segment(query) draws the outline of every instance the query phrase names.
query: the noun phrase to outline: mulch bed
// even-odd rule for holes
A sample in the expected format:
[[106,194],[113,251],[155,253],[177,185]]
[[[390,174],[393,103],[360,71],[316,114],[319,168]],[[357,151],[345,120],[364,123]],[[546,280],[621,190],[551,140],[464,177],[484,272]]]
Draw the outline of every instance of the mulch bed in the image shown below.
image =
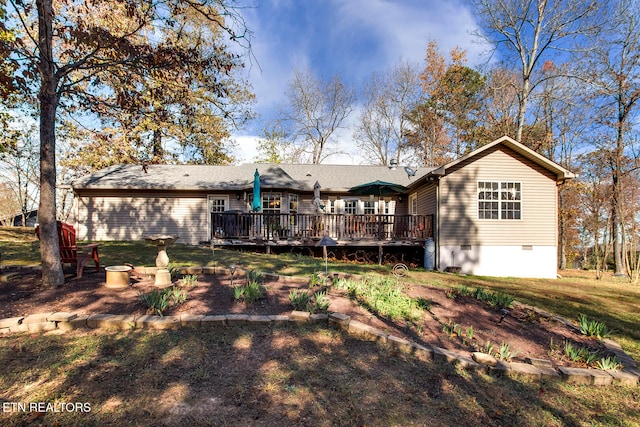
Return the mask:
[[[560,352],[550,353],[551,343],[560,349],[567,340],[594,350],[602,350],[602,346],[596,341],[573,332],[562,324],[542,318],[532,311],[519,307],[511,308],[502,321],[500,312],[470,297],[457,295],[455,299],[440,289],[403,282],[404,291],[411,296],[431,301],[430,311],[418,322],[410,326],[402,321],[383,318],[367,311],[349,298],[345,290],[329,287],[325,289],[331,302],[329,310],[346,314],[357,320],[391,334],[419,343],[468,353],[484,350],[489,342],[496,351],[504,343],[509,345],[510,352],[515,353],[513,361],[523,361],[527,358],[552,359],[556,366],[581,366],[562,358]],[[41,287],[40,272],[34,269],[4,267],[2,274],[15,276],[0,284],[0,319],[37,313],[56,312],[71,312],[81,314],[103,313],[137,315],[146,314],[146,307],[139,298],[139,292],[146,293],[156,289],[152,279],[145,278],[135,281],[127,288],[110,288],[105,285],[105,272],[88,272],[80,279],[68,277],[67,282],[59,289],[45,289]],[[189,290],[187,302],[167,310],[166,315],[195,314],[214,314],[289,315],[293,309],[289,301],[290,290],[307,287],[304,281],[266,280],[266,297],[258,302],[247,304],[234,300],[230,274],[199,275],[198,285]],[[234,276],[234,284],[242,284],[244,279]],[[458,333],[446,333],[444,329],[453,329]]]

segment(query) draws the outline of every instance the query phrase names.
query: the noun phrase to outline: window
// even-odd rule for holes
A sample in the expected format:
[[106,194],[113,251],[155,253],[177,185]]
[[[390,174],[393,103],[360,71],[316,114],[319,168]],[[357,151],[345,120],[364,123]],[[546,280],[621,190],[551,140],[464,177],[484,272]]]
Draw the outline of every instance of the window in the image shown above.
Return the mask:
[[411,194],[409,197],[409,213],[412,215],[417,215],[418,211],[417,194]]
[[298,211],[298,195],[296,194],[289,194],[289,212],[293,214],[297,213]]
[[281,197],[279,193],[263,193],[262,199],[263,209],[264,212],[276,213],[280,213],[281,201]]
[[210,212],[215,213],[219,212],[223,212],[227,210],[227,197],[225,196],[221,197],[217,196],[209,196],[209,202]]
[[346,214],[356,214],[357,212],[357,206],[358,200],[354,199],[350,199],[352,200],[346,200],[344,201],[345,205],[345,209],[344,210]]
[[374,214],[376,213],[375,202],[374,200],[365,200],[364,203],[364,214]]
[[521,184],[516,182],[479,181],[478,184],[478,219],[521,219]]

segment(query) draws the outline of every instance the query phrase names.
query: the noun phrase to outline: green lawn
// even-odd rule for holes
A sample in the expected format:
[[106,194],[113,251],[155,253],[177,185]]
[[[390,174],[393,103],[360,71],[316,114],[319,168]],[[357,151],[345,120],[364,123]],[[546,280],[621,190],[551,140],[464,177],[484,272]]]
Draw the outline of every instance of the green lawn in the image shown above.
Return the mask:
[[[111,332],[97,331],[62,334],[25,334],[0,337],[0,398],[3,402],[90,402],[91,413],[39,414],[1,411],[1,425],[250,425],[398,425],[640,426],[640,388],[571,386],[561,382],[520,381],[461,371],[449,365],[420,361],[374,343],[364,343],[341,332],[313,326],[272,328],[234,328],[200,331],[151,332],[147,331]],[[412,270],[404,280],[441,287],[476,286],[501,291],[521,301],[574,320],[581,313],[605,323],[627,352],[640,361],[640,287],[609,276],[597,281],[589,272],[568,271],[558,280],[535,280],[461,276],[417,270]],[[265,255],[175,244],[167,251],[175,265],[234,265],[293,275],[309,275],[324,268],[324,261],[307,257]],[[0,229],[0,251],[3,265],[38,263],[38,242],[31,236],[12,229]],[[146,243],[100,242],[101,261],[104,266],[129,262],[135,265],[154,265],[155,249]],[[389,267],[330,262],[329,270],[363,274],[389,274]]]

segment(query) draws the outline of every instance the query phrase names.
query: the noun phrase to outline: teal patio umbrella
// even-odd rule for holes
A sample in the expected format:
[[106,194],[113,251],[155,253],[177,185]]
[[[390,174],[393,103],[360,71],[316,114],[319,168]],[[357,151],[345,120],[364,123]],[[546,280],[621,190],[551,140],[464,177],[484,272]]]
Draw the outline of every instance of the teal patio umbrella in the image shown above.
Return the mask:
[[257,168],[254,174],[253,191],[252,211],[257,212],[262,209],[262,201],[260,191],[260,176]]

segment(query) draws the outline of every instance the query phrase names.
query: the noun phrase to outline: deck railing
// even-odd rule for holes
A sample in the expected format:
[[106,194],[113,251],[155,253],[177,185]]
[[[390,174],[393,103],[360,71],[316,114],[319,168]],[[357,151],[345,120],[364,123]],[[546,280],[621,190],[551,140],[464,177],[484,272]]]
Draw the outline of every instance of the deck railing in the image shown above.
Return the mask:
[[291,239],[295,240],[320,239],[326,235],[336,240],[358,240],[363,239],[385,241],[399,241],[411,239],[425,239],[433,236],[433,215],[397,215],[375,214],[301,214],[234,212],[211,213],[211,228],[214,239],[229,239],[270,240]]

